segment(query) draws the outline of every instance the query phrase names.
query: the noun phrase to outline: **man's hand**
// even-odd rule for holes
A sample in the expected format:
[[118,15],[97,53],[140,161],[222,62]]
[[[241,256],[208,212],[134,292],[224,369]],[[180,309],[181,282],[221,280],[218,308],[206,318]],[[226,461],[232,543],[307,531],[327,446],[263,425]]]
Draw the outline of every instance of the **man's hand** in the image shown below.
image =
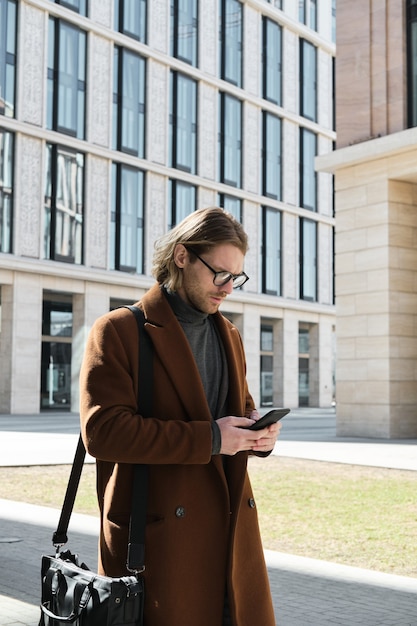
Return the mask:
[[277,423],[258,431],[252,431],[247,429],[260,417],[258,413],[254,411],[251,418],[228,416],[216,420],[221,432],[221,445],[220,454],[230,455],[234,455],[241,451],[267,452],[273,449],[282,424]]

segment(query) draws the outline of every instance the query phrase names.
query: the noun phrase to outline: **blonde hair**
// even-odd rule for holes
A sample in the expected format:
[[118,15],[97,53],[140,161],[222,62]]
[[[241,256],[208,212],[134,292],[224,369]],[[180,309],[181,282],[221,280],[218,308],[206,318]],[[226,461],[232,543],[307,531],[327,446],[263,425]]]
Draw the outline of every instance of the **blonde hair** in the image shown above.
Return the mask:
[[241,224],[229,213],[218,207],[211,207],[198,210],[190,214],[158,240],[155,244],[152,273],[159,284],[164,285],[174,292],[182,285],[182,273],[175,263],[174,258],[174,252],[177,244],[182,244],[186,247],[190,247],[198,254],[204,253],[218,245],[228,243],[234,245],[245,255],[248,249],[248,237]]

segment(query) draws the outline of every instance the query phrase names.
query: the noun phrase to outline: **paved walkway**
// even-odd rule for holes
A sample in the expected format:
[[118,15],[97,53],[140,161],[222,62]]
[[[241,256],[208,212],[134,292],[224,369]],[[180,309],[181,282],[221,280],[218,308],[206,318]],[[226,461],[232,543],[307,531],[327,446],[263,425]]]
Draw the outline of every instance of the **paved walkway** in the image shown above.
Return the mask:
[[[265,551],[278,626],[383,626],[417,626],[417,578],[402,577],[269,551]],[[53,553],[51,537],[59,516],[58,510],[0,499],[0,626],[37,626],[40,612],[38,606],[40,595],[40,557],[42,553]],[[285,418],[281,436],[274,453],[286,456],[354,464],[371,465],[417,470],[417,441],[381,441],[338,438],[335,433],[334,411],[329,410],[306,409],[292,412],[291,417]],[[37,416],[0,416],[0,465],[22,465],[72,463],[78,431],[78,415],[62,413]],[[73,514],[70,526],[68,548],[79,553],[92,569],[96,568],[97,518]]]

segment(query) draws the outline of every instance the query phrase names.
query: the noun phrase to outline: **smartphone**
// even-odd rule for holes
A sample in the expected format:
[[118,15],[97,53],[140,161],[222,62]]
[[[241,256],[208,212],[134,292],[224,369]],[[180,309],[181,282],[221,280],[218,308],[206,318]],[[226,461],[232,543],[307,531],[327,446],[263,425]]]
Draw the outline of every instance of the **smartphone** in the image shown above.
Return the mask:
[[263,428],[277,422],[290,412],[290,409],[286,408],[279,409],[275,409],[271,410],[266,414],[249,427],[250,430],[259,430]]

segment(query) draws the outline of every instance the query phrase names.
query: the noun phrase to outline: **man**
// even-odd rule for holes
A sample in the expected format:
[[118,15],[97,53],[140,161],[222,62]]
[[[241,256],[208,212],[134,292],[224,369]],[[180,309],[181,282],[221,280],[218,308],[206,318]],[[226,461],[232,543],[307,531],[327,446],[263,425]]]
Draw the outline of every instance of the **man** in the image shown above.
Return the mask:
[[280,429],[278,424],[255,432],[247,429],[259,417],[247,387],[244,350],[238,331],[218,310],[225,297],[248,279],[242,268],[248,245],[247,236],[239,222],[220,208],[196,210],[157,242],[153,270],[157,282],[137,304],[143,310],[146,320],[145,326],[153,345],[153,416],[144,418],[137,414],[138,382],[138,335],[135,318],[127,308],[120,308],[96,320],[89,337],[81,373],[81,417],[83,437],[87,449],[97,460],[97,486],[101,517],[99,571],[111,577],[126,574],[127,542],[130,512],[133,464],[149,464],[149,480],[145,556],[145,626],[274,626],[275,622],[254,500],[247,472],[247,454],[268,455],[273,448]]

